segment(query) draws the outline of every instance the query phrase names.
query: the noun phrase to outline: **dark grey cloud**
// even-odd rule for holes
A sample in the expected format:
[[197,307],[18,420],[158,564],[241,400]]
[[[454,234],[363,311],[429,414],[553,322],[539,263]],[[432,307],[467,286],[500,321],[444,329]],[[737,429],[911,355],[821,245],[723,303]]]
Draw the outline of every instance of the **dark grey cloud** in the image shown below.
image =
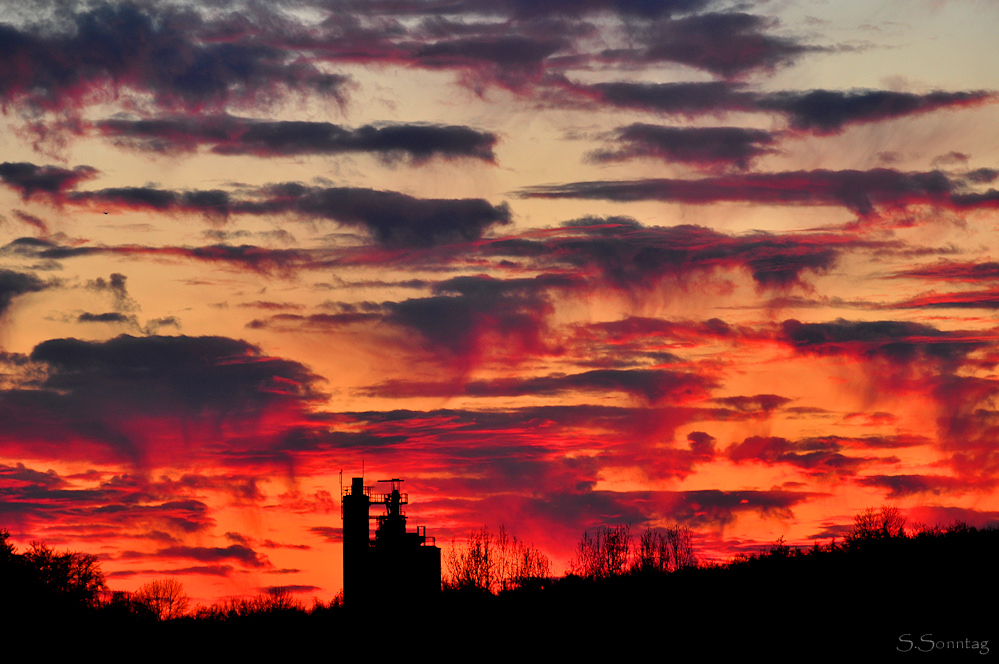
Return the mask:
[[246,568],[264,568],[271,567],[269,560],[263,555],[246,546],[236,544],[225,547],[210,547],[176,546],[164,548],[147,557],[193,560],[204,563],[217,563],[225,561],[234,562]]
[[577,532],[586,527],[645,523],[663,518],[695,528],[721,528],[731,525],[740,517],[748,514],[786,520],[793,518],[793,507],[818,495],[813,493],[778,490],[763,490],[728,491],[704,490],[665,492],[623,492],[589,491],[552,493],[529,502],[531,512],[559,523],[566,517],[558,515],[572,515],[577,522]]
[[777,410],[782,408],[793,401],[792,399],[774,394],[759,394],[751,396],[737,396],[718,398],[714,399],[715,402],[730,408],[743,412],[764,415],[768,416]]
[[489,75],[506,87],[517,88],[533,80],[539,80],[544,72],[544,63],[550,57],[567,46],[566,40],[516,35],[474,37],[444,40],[418,47],[413,54],[414,61],[423,67],[467,69]]
[[318,398],[318,377],[296,362],[265,357],[258,348],[244,341],[220,337],[151,336],[133,337],[124,335],[104,342],[93,342],[74,339],[55,339],[43,342],[35,347],[30,356],[33,361],[45,363],[51,371],[43,387],[88,400],[106,400],[150,412],[169,414],[173,408],[192,413],[203,410],[247,412],[251,408],[262,407],[269,402]]
[[848,125],[889,119],[946,108],[959,108],[996,100],[996,93],[987,91],[948,92],[938,91],[922,94],[877,90],[861,90],[837,91],[820,89],[803,92],[779,92],[761,95],[757,102],[758,108],[786,114],[793,129],[819,134],[832,134],[840,132]]
[[369,231],[379,243],[388,246],[404,246],[425,247],[455,242],[479,239],[488,228],[510,223],[511,214],[507,204],[493,205],[482,199],[423,199],[396,192],[361,188],[335,187],[326,188],[312,187],[296,183],[287,183],[264,188],[263,200],[242,202],[235,210],[253,214],[294,213],[314,219],[328,219],[347,226],[361,227]]
[[147,210],[169,213],[199,213],[212,220],[221,222],[227,219],[232,203],[230,196],[227,192],[220,190],[194,190],[182,191],[159,189],[151,187],[117,187],[88,191],[75,191],[67,193],[55,201],[99,209],[112,210]]
[[320,313],[307,315],[297,314],[276,314],[263,319],[254,319],[245,325],[250,329],[262,329],[266,328],[279,329],[296,329],[331,330],[364,323],[375,323],[383,321],[382,313],[366,312],[351,312],[349,313],[326,314]]
[[[215,244],[195,247],[128,245],[102,246],[67,246],[50,240],[34,238],[18,238],[5,246],[0,251],[25,258],[32,258],[47,261],[56,261],[79,257],[102,255],[115,256],[178,258],[196,260],[264,274],[288,275],[296,270],[327,265],[328,252],[293,249],[274,249],[250,245]],[[120,300],[108,281],[99,278],[87,285],[92,288],[111,292],[115,295],[114,304],[118,308],[128,312],[139,307],[125,291],[126,298]]]
[[617,129],[610,146],[591,152],[589,158],[598,162],[619,161],[643,157],[710,168],[733,166],[744,170],[756,158],[774,151],[775,135],[769,131],[734,127],[675,127],[636,123]]
[[819,49],[788,37],[778,37],[768,32],[775,22],[762,16],[745,13],[731,12],[700,14],[654,23],[645,34],[646,47],[637,57],[646,62],[669,61],[683,64],[729,78],[740,76],[755,70],[769,71],[791,63],[806,53]]
[[343,540],[342,527],[318,526],[309,528],[309,532],[313,533],[327,542],[334,543],[341,543]]
[[50,21],[39,20],[24,25],[0,24],[0,60],[9,64],[0,76],[0,97],[9,103],[24,103],[39,109],[60,109],[80,105],[96,92],[112,85],[116,90],[151,96],[159,107],[196,111],[208,107],[271,101],[276,95],[288,95],[304,90],[343,102],[348,80],[344,75],[324,72],[295,51],[275,45],[263,35],[276,29],[281,23],[294,34],[294,27],[274,13],[243,12],[238,15],[217,13],[214,18],[193,9],[168,4],[98,3],[76,9],[65,7]]
[[78,317],[78,322],[114,323],[137,324],[136,317],[116,312],[110,312],[98,314],[83,312]]
[[242,436],[242,445],[268,447],[267,435],[255,430],[260,417],[306,412],[323,397],[320,378],[297,362],[266,356],[256,347],[244,341],[220,337],[151,336],[135,337],[123,335],[103,342],[56,338],[37,345],[28,357],[44,370],[29,386],[0,390],[0,448],[26,458],[66,457],[71,454],[81,459],[122,461],[142,465],[149,459],[204,452],[225,436]]
[[867,465],[897,462],[897,457],[886,458],[860,457],[843,454],[843,448],[835,438],[810,438],[798,441],[792,441],[779,437],[753,436],[746,438],[743,442],[731,445],[726,451],[726,456],[735,463],[750,461],[772,465],[780,463],[796,466],[813,475],[846,477],[855,475]]
[[[791,129],[799,132],[821,135],[837,134],[852,125],[876,122],[940,110],[965,108],[996,101],[998,93],[988,90],[917,93],[868,89],[759,92],[733,81],[655,83],[648,82],[618,81],[587,84],[571,81],[562,76],[552,75],[545,82],[565,94],[550,96],[549,100],[553,105],[574,104],[580,99],[588,99],[598,104],[640,110],[664,115],[692,117],[737,112],[776,114],[786,119]],[[965,163],[969,157],[960,153],[952,153],[936,160],[934,164]]]
[[388,159],[403,155],[415,161],[423,161],[433,157],[454,158],[473,158],[488,162],[494,162],[493,148],[497,141],[496,135],[464,126],[419,123],[367,125],[355,128],[324,122],[290,121],[268,121],[225,115],[203,117],[173,116],[138,120],[110,119],[95,123],[97,131],[124,145],[144,150],[163,152],[189,151],[207,145],[213,153],[233,155],[251,155],[263,157],[306,154],[329,155],[352,153],[372,153]]
[[541,16],[579,16],[597,13],[610,13],[639,18],[650,18],[698,11],[711,4],[710,0],[481,0],[329,0],[323,4],[336,11],[373,15],[395,14],[417,16],[426,15],[493,16],[501,16],[516,19],[529,19]]
[[814,323],[802,323],[796,320],[786,320],[781,324],[782,340],[801,352],[823,355],[849,355],[868,358],[879,357],[897,364],[907,365],[921,359],[948,363],[961,361],[971,352],[988,344],[980,335],[957,332],[943,331],[925,324],[905,321],[851,321],[838,319],[830,322]]
[[994,491],[999,481],[993,478],[973,478],[936,475],[872,475],[857,479],[858,484],[864,486],[878,488],[887,490],[887,498],[892,500],[917,495],[934,495],[939,496],[944,494],[959,495],[969,493],[990,493]]
[[[480,239],[488,229],[510,223],[512,213],[505,203],[494,205],[483,199],[425,199],[396,192],[354,187],[318,187],[295,182],[267,185],[237,197],[223,190],[175,190],[150,187],[121,187],[87,190],[70,189],[78,182],[69,176],[77,171],[60,170],[55,179],[37,176],[54,167],[38,167],[31,164],[15,164],[10,177],[5,182],[23,194],[41,192],[52,204],[83,206],[100,210],[145,210],[163,213],[200,213],[211,221],[224,222],[232,214],[266,215],[295,214],[309,219],[334,221],[342,225],[366,229],[379,244],[394,247],[425,247]],[[82,247],[81,252],[92,251],[92,247]]]
[[625,81],[616,81],[588,84],[574,82],[562,76],[552,75],[545,82],[566,94],[561,94],[549,100],[556,104],[575,103],[579,97],[590,99],[598,103],[616,107],[648,111],[666,115],[681,115],[690,117],[708,114],[716,114],[732,110],[756,110],[756,93],[742,91],[742,85],[728,81],[657,83]]
[[737,517],[746,513],[754,513],[766,518],[793,519],[792,507],[815,497],[815,493],[788,491],[776,489],[759,491],[755,490],[729,491],[707,489],[673,493],[667,501],[667,515],[678,522],[694,527],[723,527],[734,522]]
[[46,284],[35,275],[0,268],[0,316],[8,309],[15,298],[28,293],[41,291],[47,288]]
[[979,262],[939,261],[934,264],[930,264],[898,272],[891,276],[898,278],[917,278],[943,282],[986,283],[999,281],[999,262],[991,261]]
[[29,199],[38,194],[53,196],[74,188],[81,182],[94,178],[97,173],[96,169],[88,166],[79,166],[72,169],[68,169],[56,166],[40,166],[25,162],[5,162],[0,164],[0,181],[20,193],[22,199]]
[[690,204],[706,204],[724,202],[740,202],[779,205],[835,205],[844,207],[863,217],[874,215],[880,209],[900,209],[907,205],[930,204],[955,207],[987,206],[993,204],[989,199],[981,200],[958,192],[958,185],[941,171],[909,172],[880,168],[868,170],[822,170],[767,173],[752,173],[694,179],[652,179],[625,181],[595,181],[530,187],[521,190],[518,195],[528,198],[580,198],[621,202],[656,200]]
[[[347,76],[329,71],[325,64],[382,64],[458,71],[461,82],[478,90],[493,84],[520,91],[573,63],[586,65],[594,60],[650,64],[666,61],[681,63],[727,77],[776,68],[816,49],[792,37],[774,35],[774,20],[742,12],[702,12],[713,4],[710,0],[525,0],[448,2],[392,1],[381,2],[328,2],[312,8],[321,18],[312,21],[271,6],[205,7],[100,2],[74,10],[63,8],[47,19],[0,24],[0,58],[19,64],[0,75],[0,97],[36,111],[79,109],[108,87],[141,106],[188,113],[272,104],[296,95],[314,94],[344,105],[353,82]],[[582,40],[611,27],[604,25],[608,18],[624,25],[633,47],[607,50],[596,55],[583,52]],[[37,121],[34,128],[42,134],[49,130]]]
[[597,269],[606,285],[616,288],[654,288],[666,278],[683,279],[693,274],[727,268],[746,268],[761,288],[784,288],[799,284],[804,272],[822,273],[832,267],[846,244],[844,238],[818,235],[780,236],[762,233],[743,236],[731,236],[700,226],[643,227],[634,223],[594,218],[564,227],[562,235],[553,235],[546,240],[490,244],[484,251],[502,256],[532,257],[538,266],[568,266],[579,270],[581,280]]
[[553,15],[580,16],[600,12],[615,13],[625,17],[654,18],[698,11],[711,4],[711,0],[520,0],[472,0],[457,4],[473,8],[477,11],[504,10],[519,18]]
[[139,308],[138,304],[129,294],[127,290],[127,279],[126,275],[119,273],[112,273],[107,280],[99,277],[92,281],[88,282],[87,287],[98,292],[104,292],[111,295],[116,312],[128,312],[133,311]]
[[955,207],[962,209],[999,209],[999,190],[992,188],[984,192],[976,193],[959,193],[952,196],[952,201]]
[[902,309],[979,309],[992,310],[999,309],[999,289],[994,288],[985,290],[935,292],[924,295],[917,296],[908,300],[895,303],[890,307]]
[[651,369],[633,369],[629,370],[599,369],[576,374],[558,374],[536,377],[469,381],[461,384],[405,381],[391,381],[373,386],[363,392],[370,395],[394,398],[430,396],[455,396],[459,394],[476,397],[519,396],[547,396],[575,392],[592,393],[621,392],[641,398],[650,403],[658,403],[668,399],[673,403],[704,397],[715,384],[712,379],[694,373]]
[[553,309],[548,297],[548,289],[564,285],[564,280],[547,278],[500,280],[485,276],[456,278],[434,285],[434,296],[384,303],[387,310],[385,321],[392,325],[415,331],[430,348],[471,359],[485,350],[483,345],[490,336],[504,340],[513,349],[532,354],[543,353],[546,347],[545,333],[547,329],[546,316]]

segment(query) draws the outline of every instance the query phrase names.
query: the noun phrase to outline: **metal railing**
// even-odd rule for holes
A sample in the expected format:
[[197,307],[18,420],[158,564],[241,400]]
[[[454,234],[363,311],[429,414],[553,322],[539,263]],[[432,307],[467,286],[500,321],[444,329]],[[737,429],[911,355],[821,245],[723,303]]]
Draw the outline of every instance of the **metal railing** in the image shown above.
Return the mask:
[[[391,500],[392,494],[388,493],[374,494],[368,494],[369,495],[373,504],[388,504]],[[408,504],[408,493],[400,493],[400,504]]]

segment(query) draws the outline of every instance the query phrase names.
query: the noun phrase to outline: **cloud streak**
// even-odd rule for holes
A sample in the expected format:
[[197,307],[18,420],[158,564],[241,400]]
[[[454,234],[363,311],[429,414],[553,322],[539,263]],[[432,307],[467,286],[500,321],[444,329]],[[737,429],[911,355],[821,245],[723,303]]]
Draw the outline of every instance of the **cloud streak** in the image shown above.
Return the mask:
[[497,135],[463,126],[428,124],[395,124],[369,125],[353,128],[326,122],[282,121],[268,121],[225,115],[203,117],[177,116],[134,120],[110,119],[97,122],[94,130],[120,144],[138,150],[168,153],[188,152],[206,146],[212,153],[224,155],[250,155],[263,158],[280,156],[370,153],[387,160],[405,157],[417,163],[436,157],[451,159],[467,158],[492,163],[496,160],[493,149],[498,140]]
[[626,202],[650,200],[699,205],[731,202],[785,206],[834,206],[846,208],[863,219],[912,206],[927,205],[955,209],[990,208],[994,203],[991,191],[981,194],[963,193],[964,185],[960,180],[951,178],[941,171],[907,172],[883,168],[866,170],[821,170],[766,173],[751,173],[695,179],[671,179],[665,178],[623,181],[590,181],[528,187],[517,192],[521,198],[572,198]]
[[71,205],[99,210],[138,211],[178,214],[191,213],[200,214],[209,220],[224,223],[232,214],[267,215],[291,214],[315,221],[326,220],[366,230],[382,245],[424,247],[447,243],[479,239],[489,228],[510,224],[511,214],[507,204],[494,205],[482,199],[436,199],[420,198],[396,192],[356,187],[320,187],[291,182],[263,186],[243,197],[237,197],[224,190],[175,190],[150,187],[118,187],[90,190],[71,190],[80,178],[73,175],[82,172],[90,176],[95,170],[85,166],[71,171],[54,167],[40,167],[29,164],[14,164],[6,178],[0,169],[0,179],[27,198],[37,195],[58,206]]
[[946,91],[940,90],[924,93],[866,89],[833,90],[823,89],[758,92],[737,81],[725,80],[718,81],[657,83],[634,81],[617,81],[586,84],[553,75],[548,80],[549,86],[569,94],[567,98],[552,97],[551,103],[558,105],[582,99],[601,106],[642,111],[673,117],[691,118],[739,113],[750,113],[776,117],[786,122],[789,129],[800,134],[823,136],[836,135],[855,125],[878,123],[944,110],[959,110],[995,103],[998,94],[991,90]]
[[44,290],[47,286],[36,275],[3,269],[0,269],[0,315],[4,314],[11,305],[14,299],[21,295]]
[[598,162],[621,161],[640,157],[657,159],[667,162],[687,163],[704,168],[731,166],[741,169],[747,168],[752,160],[771,152],[775,138],[770,132],[732,127],[688,128],[661,126],[635,123],[617,130],[612,142],[618,146],[590,152],[589,158]]

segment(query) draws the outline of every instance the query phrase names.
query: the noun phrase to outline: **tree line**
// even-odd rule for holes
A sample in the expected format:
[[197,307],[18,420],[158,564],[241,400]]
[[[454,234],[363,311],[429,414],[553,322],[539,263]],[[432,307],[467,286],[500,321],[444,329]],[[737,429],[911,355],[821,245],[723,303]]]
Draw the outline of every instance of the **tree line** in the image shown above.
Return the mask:
[[[484,527],[469,533],[463,542],[454,542],[444,551],[442,585],[445,591],[471,591],[484,595],[520,594],[524,591],[545,590],[549,595],[583,583],[598,584],[608,580],[633,578],[643,583],[689,571],[703,574],[685,575],[683,583],[709,583],[716,571],[777,570],[786,578],[790,570],[822,570],[822,574],[852,570],[844,579],[862,578],[864,565],[889,565],[891,570],[925,574],[923,563],[912,562],[929,557],[952,570],[993,570],[999,531],[993,528],[981,530],[960,521],[945,527],[917,524],[907,527],[900,509],[886,505],[864,509],[855,516],[853,527],[841,540],[809,547],[789,546],[782,538],[754,554],[739,554],[725,564],[699,562],[690,528],[679,524],[646,529],[635,538],[627,524],[584,531],[562,578],[553,577],[551,559],[538,548],[517,538],[501,526],[497,534]],[[42,543],[33,543],[22,554],[16,551],[6,530],[0,530],[0,577],[8,597],[19,597],[26,612],[37,610],[64,616],[86,613],[135,621],[164,622],[181,619],[205,622],[233,622],[278,615],[317,616],[342,610],[342,593],[327,603],[315,598],[309,607],[286,589],[276,588],[249,598],[231,598],[193,608],[182,584],[174,578],[148,582],[133,592],[109,590],[96,555],[56,551]]]
[[[444,574],[443,585],[446,590],[475,591],[493,594],[531,588],[542,588],[551,583],[551,560],[546,554],[508,534],[504,526],[500,526],[498,536],[485,527],[468,533],[463,543],[452,542],[444,557]],[[647,528],[640,536],[636,547],[628,525],[600,528],[584,532],[577,546],[575,557],[568,565],[569,575],[590,580],[604,579],[631,573],[669,573],[697,566],[690,528],[674,524],[663,528]]]
[[23,598],[29,610],[41,607],[55,613],[62,613],[79,608],[94,608],[99,602],[102,591],[106,589],[105,580],[95,555],[67,552],[59,553],[44,544],[35,542],[23,553],[18,553],[10,540],[9,531],[0,529],[0,576],[3,580],[5,593],[12,597]]
[[469,532],[464,543],[459,545],[452,541],[451,547],[444,553],[443,560],[445,569],[443,583],[444,589],[492,593],[505,592],[533,587],[542,587],[551,575],[551,562],[548,556],[532,545],[528,545],[507,533],[504,526],[500,526],[499,532],[496,536],[486,527]]
[[154,580],[144,584],[134,591],[109,590],[97,557],[91,554],[67,551],[59,552],[42,543],[34,542],[21,554],[11,542],[9,531],[0,528],[0,577],[5,597],[17,598],[20,614],[25,617],[40,613],[56,619],[77,619],[84,618],[152,622],[169,621],[184,618],[205,621],[230,621],[282,614],[318,614],[342,606],[342,594],[327,603],[315,599],[309,608],[287,589],[275,588],[248,598],[228,598],[209,605],[201,605],[192,609],[190,599],[180,581],[170,578]]
[[647,528],[640,536],[636,548],[628,525],[600,528],[591,535],[588,531],[584,533],[577,546],[576,554],[569,567],[571,574],[588,579],[603,579],[630,573],[648,574],[653,573],[670,573],[698,566],[694,550],[691,530],[685,526],[673,524],[662,528]]
[[[700,564],[696,553],[691,528],[678,524],[647,528],[635,539],[629,525],[607,526],[584,532],[577,544],[574,556],[568,563],[565,579],[598,581],[631,575],[661,575],[707,567],[716,568],[740,567],[758,561],[811,556],[852,554],[855,560],[882,552],[897,552],[900,547],[923,550],[957,544],[959,536],[977,537],[984,542],[992,542],[999,534],[993,527],[980,531],[964,522],[956,521],[945,527],[915,523],[908,527],[902,511],[893,504],[864,508],[855,515],[852,527],[837,543],[836,537],[824,545],[814,542],[811,547],[789,546],[782,537],[771,545],[751,554],[738,554],[727,563]],[[494,594],[526,588],[551,587],[556,580],[550,576],[551,562],[545,553],[510,536],[502,525],[497,536],[486,527],[469,532],[463,543],[453,541],[444,556],[443,585],[445,590],[475,591]]]

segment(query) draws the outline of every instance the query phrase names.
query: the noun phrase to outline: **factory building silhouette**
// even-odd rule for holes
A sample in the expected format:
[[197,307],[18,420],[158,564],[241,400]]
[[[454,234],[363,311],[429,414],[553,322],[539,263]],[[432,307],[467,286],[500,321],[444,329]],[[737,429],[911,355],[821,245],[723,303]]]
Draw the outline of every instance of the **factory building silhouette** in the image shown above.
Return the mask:
[[[435,545],[435,537],[427,537],[425,526],[416,527],[415,532],[406,532],[407,518],[401,508],[408,503],[408,495],[400,492],[401,479],[382,480],[378,483],[391,484],[389,493],[375,493],[363,484],[363,478],[354,477],[349,487],[344,487],[342,498],[343,540],[343,593],[345,606],[356,607],[372,606],[380,599],[392,599],[403,603],[424,600],[438,595],[441,590],[441,549]],[[376,516],[377,524],[374,539],[369,536],[370,507],[374,505],[385,505],[385,513]]]

